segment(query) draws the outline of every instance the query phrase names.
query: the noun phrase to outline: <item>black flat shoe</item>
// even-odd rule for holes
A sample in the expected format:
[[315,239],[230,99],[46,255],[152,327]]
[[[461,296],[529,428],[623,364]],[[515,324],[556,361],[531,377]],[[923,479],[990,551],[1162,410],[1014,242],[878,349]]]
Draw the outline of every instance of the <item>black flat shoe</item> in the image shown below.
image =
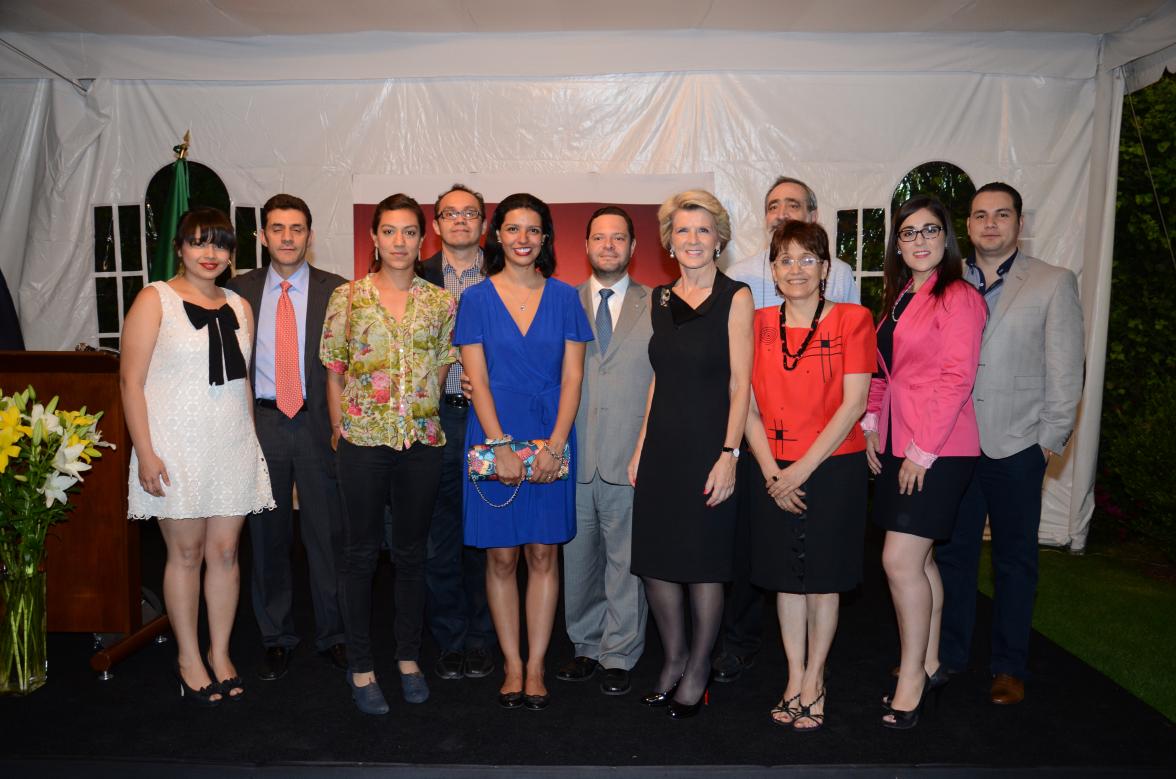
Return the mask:
[[523,695],[523,705],[527,710],[538,711],[547,708],[550,702],[550,694],[544,694],[542,695]]
[[696,716],[700,711],[703,706],[709,704],[709,690],[704,690],[702,695],[694,704],[685,704],[672,700],[669,702],[667,714],[674,719],[684,719]]
[[680,681],[680,679],[669,689],[662,692],[652,691],[644,695],[641,699],[641,704],[652,707],[663,707],[668,706],[671,701]]
[[[180,685],[180,698],[191,704],[203,707],[212,707],[220,704],[224,696],[218,684],[214,682],[198,690],[189,686],[183,678],[177,659],[173,668],[173,672]],[[222,698],[212,699],[213,695],[220,695]]]
[[498,693],[498,704],[502,707],[508,709],[520,708],[524,703],[524,693],[519,689],[518,691],[502,692]]

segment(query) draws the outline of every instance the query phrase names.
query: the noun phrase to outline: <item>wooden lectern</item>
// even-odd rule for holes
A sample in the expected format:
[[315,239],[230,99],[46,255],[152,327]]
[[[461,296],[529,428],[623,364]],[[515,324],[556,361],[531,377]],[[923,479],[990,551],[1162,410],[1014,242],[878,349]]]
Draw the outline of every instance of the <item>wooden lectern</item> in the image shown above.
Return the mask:
[[71,496],[68,519],[51,527],[46,544],[47,594],[47,630],[55,632],[125,633],[125,639],[97,653],[90,662],[94,670],[103,672],[168,628],[167,616],[160,616],[145,627],[142,622],[141,589],[140,525],[127,519],[128,471],[131,449],[120,397],[118,356],[103,352],[30,352],[0,351],[0,384],[7,395],[33,385],[39,402],[46,403],[55,395],[59,396],[59,407],[105,413],[98,424],[104,439],[118,448],[102,450],[103,454],[85,474],[80,493]]

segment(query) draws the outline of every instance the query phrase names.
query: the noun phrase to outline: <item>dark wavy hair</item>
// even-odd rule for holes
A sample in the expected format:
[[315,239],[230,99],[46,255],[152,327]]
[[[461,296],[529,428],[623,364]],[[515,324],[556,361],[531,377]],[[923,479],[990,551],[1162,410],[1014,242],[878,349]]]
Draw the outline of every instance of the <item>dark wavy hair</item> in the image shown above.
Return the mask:
[[[423,239],[425,227],[425,219],[423,211],[417,201],[407,194],[399,193],[387,197],[378,203],[373,214],[371,232],[373,236],[377,233],[382,215],[388,211],[407,210],[413,212],[416,218],[418,228]],[[379,272],[382,264],[377,249],[373,253],[373,258],[369,268],[369,273]]]
[[503,270],[505,263],[504,251],[498,237],[498,233],[508,212],[519,209],[530,210],[538,214],[541,220],[543,239],[534,267],[546,278],[550,278],[556,268],[556,259],[554,247],[555,237],[551,213],[547,204],[529,193],[515,193],[502,200],[497,206],[490,223],[483,253],[484,271],[487,276],[495,274]]
[[904,222],[912,215],[922,209],[930,210],[939,221],[944,229],[944,254],[939,266],[935,283],[931,291],[932,296],[939,298],[951,284],[963,277],[963,261],[954,230],[951,216],[947,209],[937,198],[927,195],[916,195],[901,205],[894,215],[886,247],[884,262],[885,293],[882,317],[886,316],[895,303],[899,295],[911,277],[911,272],[898,253],[899,243],[898,234]]

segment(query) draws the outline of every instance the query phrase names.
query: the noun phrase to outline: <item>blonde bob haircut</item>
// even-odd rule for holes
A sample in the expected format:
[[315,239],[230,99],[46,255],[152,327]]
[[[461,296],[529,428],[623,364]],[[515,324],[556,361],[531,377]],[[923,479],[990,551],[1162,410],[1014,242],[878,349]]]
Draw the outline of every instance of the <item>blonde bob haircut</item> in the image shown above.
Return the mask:
[[658,215],[660,237],[663,248],[669,252],[673,217],[680,210],[704,210],[714,218],[719,241],[718,246],[720,253],[725,249],[731,238],[730,218],[728,212],[717,198],[710,192],[703,190],[689,190],[677,194],[666,200],[659,208]]

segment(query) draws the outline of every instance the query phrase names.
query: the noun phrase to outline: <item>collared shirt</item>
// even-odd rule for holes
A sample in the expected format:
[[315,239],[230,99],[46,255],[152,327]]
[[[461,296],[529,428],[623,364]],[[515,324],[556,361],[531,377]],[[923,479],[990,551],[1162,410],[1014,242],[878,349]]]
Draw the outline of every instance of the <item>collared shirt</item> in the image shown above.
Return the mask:
[[987,285],[985,273],[978,267],[974,254],[970,255],[966,261],[964,276],[965,280],[972,284],[983,296],[990,314],[996,309],[1003,286],[1003,277],[1008,273],[1019,254],[1019,249],[1015,249],[1012,255],[996,268],[997,278],[991,285]]
[[[781,298],[777,295],[769,258],[769,250],[765,250],[731,264],[726,271],[726,275],[733,279],[747,284],[752,292],[755,309],[779,305]],[[825,296],[828,301],[860,304],[860,291],[855,280],[853,270],[847,263],[835,257],[831,261],[827,279]]]
[[287,280],[277,273],[272,264],[268,268],[256,322],[257,333],[256,337],[254,394],[256,398],[276,399],[275,370],[276,317],[278,302],[281,296],[281,283],[288,280],[291,284],[288,293],[294,309],[297,325],[299,373],[303,399],[306,397],[306,373],[304,359],[306,344],[306,316],[308,299],[309,265],[305,261]]
[[[465,289],[484,280],[482,252],[479,248],[477,260],[459,274],[446,258],[444,252],[441,253],[441,263],[444,289],[460,302],[461,296]],[[445,394],[456,395],[462,394],[461,379],[463,372],[460,362],[456,362],[451,368],[447,377],[445,387]]]
[[378,291],[369,275],[355,282],[351,302],[350,341],[346,337],[349,286],[342,285],[333,293],[328,306],[320,348],[320,359],[329,371],[346,376],[341,399],[343,436],[352,444],[364,446],[387,446],[400,451],[415,443],[441,447],[446,442],[439,418],[440,388],[437,381],[437,369],[456,362],[457,353],[451,342],[457,304],[454,296],[419,277],[414,277],[401,321],[397,321],[380,303]]
[[[614,329],[614,331],[623,308],[623,299],[630,285],[630,276],[626,274],[609,288],[615,293],[608,299],[608,305]],[[605,288],[599,281],[596,276],[592,275],[589,282],[590,298],[590,303],[592,307],[590,318],[594,320],[600,301],[600,291]]]

